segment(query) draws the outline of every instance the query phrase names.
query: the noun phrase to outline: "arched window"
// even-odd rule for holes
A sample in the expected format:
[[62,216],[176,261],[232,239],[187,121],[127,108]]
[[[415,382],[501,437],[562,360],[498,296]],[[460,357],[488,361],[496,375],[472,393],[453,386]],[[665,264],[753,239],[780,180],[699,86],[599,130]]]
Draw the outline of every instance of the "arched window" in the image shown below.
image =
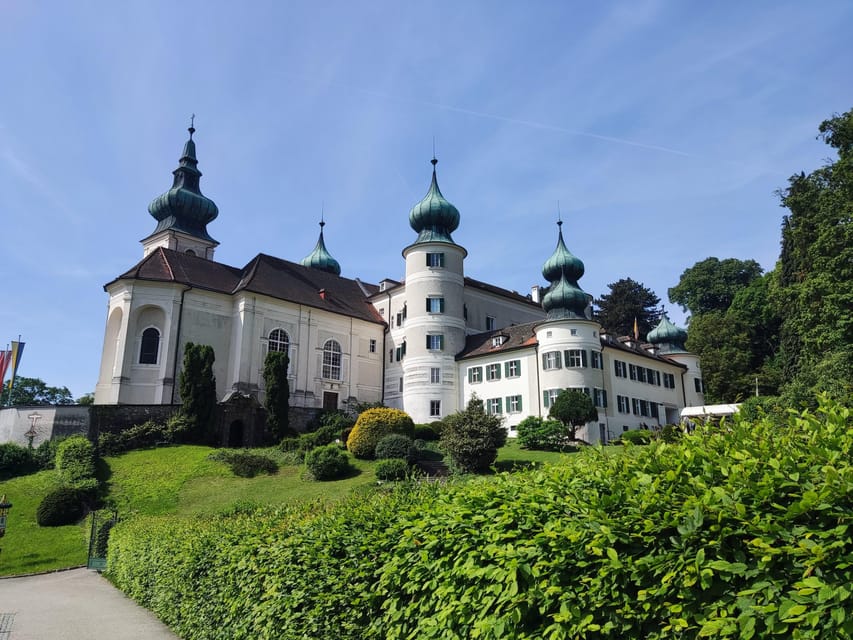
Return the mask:
[[139,360],[139,364],[157,364],[159,349],[160,333],[156,328],[150,327],[143,331],[141,341]]
[[269,334],[268,341],[268,351],[272,352],[276,351],[281,352],[288,353],[289,349],[289,336],[283,329],[275,329]]
[[196,256],[196,254],[194,250],[192,249],[187,249],[185,252],[187,255]]
[[328,379],[341,380],[341,348],[338,342],[334,340],[329,340],[324,344],[323,356],[322,377]]

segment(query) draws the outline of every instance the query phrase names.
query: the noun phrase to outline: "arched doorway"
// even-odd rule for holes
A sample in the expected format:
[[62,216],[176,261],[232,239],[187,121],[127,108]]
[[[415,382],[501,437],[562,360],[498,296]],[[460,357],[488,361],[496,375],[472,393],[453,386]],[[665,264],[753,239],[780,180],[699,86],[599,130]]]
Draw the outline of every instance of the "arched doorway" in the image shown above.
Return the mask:
[[240,420],[235,420],[229,425],[228,440],[228,447],[237,448],[244,446],[244,423]]

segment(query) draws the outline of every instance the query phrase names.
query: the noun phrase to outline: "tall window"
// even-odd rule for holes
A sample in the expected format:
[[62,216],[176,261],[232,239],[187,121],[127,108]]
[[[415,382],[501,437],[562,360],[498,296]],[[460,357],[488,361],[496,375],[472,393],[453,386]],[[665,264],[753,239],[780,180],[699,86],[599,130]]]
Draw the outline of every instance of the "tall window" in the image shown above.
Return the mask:
[[669,373],[664,373],[664,387],[666,388],[675,389],[675,382],[674,375]]
[[572,349],[566,351],[565,355],[566,357],[566,367],[577,368],[586,367],[587,363],[586,350]]
[[510,378],[515,377],[519,377],[521,374],[520,360],[513,360],[505,363],[505,377]]
[[160,337],[160,333],[156,328],[150,327],[143,331],[141,341],[139,360],[139,364],[157,364],[158,358]]
[[623,413],[630,413],[629,400],[628,396],[617,395],[617,400],[618,412]]
[[430,400],[430,417],[441,417],[441,400]]
[[629,378],[632,380],[637,380],[637,366],[633,364],[629,364]]
[[444,341],[443,339],[443,335],[439,334],[430,334],[426,336],[426,348],[429,350],[443,350]]
[[508,413],[520,413],[522,410],[522,395],[515,395],[513,396],[507,396],[506,401],[506,408]]
[[430,370],[430,382],[433,384],[439,384],[441,381],[441,369],[437,367],[432,367]]
[[561,369],[561,355],[559,351],[551,351],[553,352],[542,353],[542,365],[544,370]]
[[593,390],[593,401],[595,406],[601,408],[607,408],[607,394],[605,389],[595,388]]
[[496,318],[492,316],[486,316],[486,330],[488,331],[492,331],[496,329]]
[[626,363],[618,360],[614,360],[614,364],[615,374],[618,377],[626,377]]
[[322,378],[341,380],[341,348],[338,342],[334,340],[329,340],[324,344],[323,355]]
[[369,342],[369,352],[372,353],[376,353],[377,343],[376,339],[370,339]]
[[550,389],[543,391],[543,404],[545,408],[549,408],[554,402],[561,391],[561,389]]
[[492,398],[487,400],[486,406],[488,414],[493,415],[502,414],[502,398]]
[[487,381],[499,380],[501,377],[501,366],[499,363],[487,365],[486,370],[486,377]]
[[444,313],[445,308],[444,299],[443,297],[428,297],[426,300],[426,311],[430,313]]
[[283,329],[275,329],[269,334],[268,341],[268,351],[273,352],[281,352],[288,353],[289,349],[289,336]]
[[428,267],[444,267],[445,263],[444,258],[444,253],[426,253],[426,263]]
[[470,367],[468,370],[468,379],[469,383],[474,384],[482,382],[482,367]]
[[591,367],[597,369],[603,369],[603,362],[602,353],[595,351],[590,351],[591,359]]

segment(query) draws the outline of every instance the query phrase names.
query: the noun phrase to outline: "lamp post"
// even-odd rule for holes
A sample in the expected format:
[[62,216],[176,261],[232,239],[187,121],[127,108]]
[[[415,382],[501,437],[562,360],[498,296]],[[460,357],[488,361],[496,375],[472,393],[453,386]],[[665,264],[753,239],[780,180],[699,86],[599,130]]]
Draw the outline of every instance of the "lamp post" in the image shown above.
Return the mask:
[[6,527],[6,521],[8,512],[13,506],[11,503],[7,502],[6,496],[4,493],[1,499],[0,497],[0,539],[5,535]]

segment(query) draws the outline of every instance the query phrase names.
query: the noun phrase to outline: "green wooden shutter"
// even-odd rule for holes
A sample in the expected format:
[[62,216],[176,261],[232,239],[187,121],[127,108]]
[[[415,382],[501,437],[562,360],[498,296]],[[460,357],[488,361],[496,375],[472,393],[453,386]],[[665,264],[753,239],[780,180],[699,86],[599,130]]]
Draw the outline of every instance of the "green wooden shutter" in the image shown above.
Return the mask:
[[439,341],[438,339],[439,346],[439,350],[443,350],[444,348],[444,337],[443,335],[439,335]]
[[523,408],[522,405],[523,397],[520,395],[516,398],[518,398],[518,411],[521,412]]
[[608,404],[607,399],[607,391],[604,389],[601,390],[602,398],[602,404],[604,408],[607,408]]
[[546,354],[543,353],[541,357],[542,359],[542,369],[544,370],[546,367]]
[[550,407],[549,396],[549,394],[547,390],[543,392],[543,406],[546,408]]
[[587,352],[585,349],[581,350],[582,364],[583,367],[588,367]]
[[439,302],[439,312],[444,313],[445,309],[445,299],[440,297]]
[[497,413],[502,415],[503,411],[503,398],[497,398]]
[[469,368],[468,371],[468,383],[471,384],[473,383],[473,368]]

